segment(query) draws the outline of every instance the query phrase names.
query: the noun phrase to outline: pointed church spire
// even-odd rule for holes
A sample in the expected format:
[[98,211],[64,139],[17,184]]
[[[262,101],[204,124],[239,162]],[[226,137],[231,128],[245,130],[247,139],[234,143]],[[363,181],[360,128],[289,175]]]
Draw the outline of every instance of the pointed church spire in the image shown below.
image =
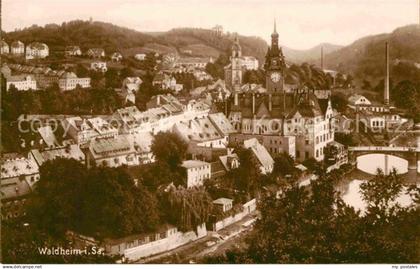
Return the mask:
[[277,33],[276,28],[276,20],[274,17],[274,33]]
[[274,19],[274,30],[271,36],[273,37],[271,38],[278,38],[279,35],[278,34],[276,28],[276,19]]

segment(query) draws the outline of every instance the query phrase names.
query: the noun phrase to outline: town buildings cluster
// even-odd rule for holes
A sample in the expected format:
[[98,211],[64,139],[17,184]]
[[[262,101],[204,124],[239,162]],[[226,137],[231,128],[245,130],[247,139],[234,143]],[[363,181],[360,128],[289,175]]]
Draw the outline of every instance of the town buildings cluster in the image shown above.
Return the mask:
[[[84,164],[88,168],[99,166],[111,167],[147,165],[156,161],[151,149],[154,138],[159,132],[171,132],[187,144],[187,158],[182,164],[186,171],[183,185],[188,189],[204,185],[205,181],[220,178],[241,165],[238,154],[234,150],[235,146],[249,149],[261,173],[266,176],[273,172],[275,163],[274,158],[282,154],[290,155],[296,164],[311,158],[317,161],[325,160],[327,147],[333,146],[338,149],[336,159],[342,164],[347,162],[347,153],[343,145],[335,141],[335,116],[329,91],[311,89],[297,85],[285,85],[286,62],[278,42],[279,35],[274,27],[264,65],[266,86],[244,83],[244,73],[248,70],[257,70],[261,67],[254,56],[243,56],[239,38],[235,37],[231,50],[230,63],[224,67],[225,78],[191,90],[188,98],[176,97],[185,87],[175,79],[176,73],[191,72],[197,80],[214,80],[205,71],[206,64],[214,62],[212,58],[185,57],[176,59],[173,65],[167,70],[158,70],[151,82],[153,86],[161,90],[169,90],[174,94],[160,94],[153,96],[147,104],[144,112],[135,106],[135,94],[141,90],[142,78],[135,76],[126,77],[122,82],[122,87],[115,90],[129,105],[118,109],[109,115],[29,115],[31,119],[37,119],[43,123],[47,117],[59,121],[65,133],[60,144],[49,124],[44,124],[38,130],[38,135],[45,147],[30,150],[27,156],[6,158],[1,172],[2,190],[1,200],[5,205],[1,218],[14,218],[26,213],[21,209],[39,179],[39,167],[45,162],[59,157],[72,158]],[[13,85],[18,90],[36,90],[57,83],[62,91],[90,87],[91,78],[78,78],[75,73],[28,65],[11,64],[2,66],[2,74],[6,79],[7,91]],[[359,94],[349,97],[349,107],[355,110],[368,120],[368,127],[382,127],[389,123],[401,123],[404,119],[390,112],[389,106],[376,104]],[[110,254],[136,255],[134,249],[144,248],[142,255],[154,252],[144,246],[149,243],[149,237],[136,235],[135,240],[106,240],[105,247]],[[35,42],[26,47],[19,41],[13,42],[10,49],[2,40],[1,53],[25,54],[27,59],[44,58],[48,56],[48,47],[44,44]],[[100,48],[91,48],[85,54],[94,60],[89,64],[91,69],[100,72],[107,72],[107,62],[103,60],[106,52]],[[179,232],[176,227],[164,227],[157,238],[154,234],[155,242],[175,237],[188,238],[188,234]],[[213,202],[217,210],[223,213],[233,209],[233,199],[221,197]],[[78,46],[67,46],[65,52],[66,57],[81,56],[82,52]],[[241,218],[255,209],[255,200],[251,200],[237,216]],[[118,51],[111,55],[111,61],[120,62],[123,57]],[[147,54],[136,54],[134,58],[143,62]],[[203,235],[204,227],[198,227],[195,239]],[[218,26],[214,31],[218,34],[223,30]],[[168,249],[167,244],[158,249]],[[218,223],[214,229],[224,225]],[[179,246],[179,242],[170,246]],[[23,119],[28,120],[27,114]],[[219,104],[223,110],[217,108]]]

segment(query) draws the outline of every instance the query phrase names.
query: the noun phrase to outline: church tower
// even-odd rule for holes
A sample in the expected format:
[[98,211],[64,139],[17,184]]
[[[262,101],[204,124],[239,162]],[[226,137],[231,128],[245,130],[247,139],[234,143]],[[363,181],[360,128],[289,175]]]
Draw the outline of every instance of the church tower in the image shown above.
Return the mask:
[[281,49],[279,46],[278,40],[279,36],[276,30],[276,23],[274,20],[274,30],[271,36],[271,45],[267,51],[265,63],[264,68],[266,72],[266,88],[269,93],[275,93],[283,91],[284,81],[284,76],[285,62],[283,54]]
[[242,59],[242,53],[241,46],[240,46],[238,37],[236,34],[235,38],[234,43],[232,46],[231,65],[232,74],[231,72],[231,79],[233,88],[237,87],[242,85],[243,68]]

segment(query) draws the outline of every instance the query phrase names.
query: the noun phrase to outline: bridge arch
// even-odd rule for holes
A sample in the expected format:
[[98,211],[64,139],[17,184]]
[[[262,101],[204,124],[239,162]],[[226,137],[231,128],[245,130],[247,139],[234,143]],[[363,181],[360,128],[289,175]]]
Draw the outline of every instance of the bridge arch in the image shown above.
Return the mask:
[[[359,157],[371,154],[382,154],[386,155],[395,156],[408,161],[408,171],[413,171],[418,172],[418,163],[420,156],[420,148],[408,147],[349,147],[349,156],[352,161],[356,162],[358,157]],[[387,167],[387,162],[384,166]]]

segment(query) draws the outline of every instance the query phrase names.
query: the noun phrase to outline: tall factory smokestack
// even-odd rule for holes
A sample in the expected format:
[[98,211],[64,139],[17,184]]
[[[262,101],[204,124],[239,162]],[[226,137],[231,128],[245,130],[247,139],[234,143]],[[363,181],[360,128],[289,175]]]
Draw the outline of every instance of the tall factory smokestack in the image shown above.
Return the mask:
[[385,105],[389,105],[389,88],[390,84],[389,71],[389,44],[390,43],[386,42],[385,47],[385,53],[386,61],[385,59],[386,70],[386,74],[384,92],[384,103]]
[[324,70],[324,57],[323,46],[321,46],[321,70]]

